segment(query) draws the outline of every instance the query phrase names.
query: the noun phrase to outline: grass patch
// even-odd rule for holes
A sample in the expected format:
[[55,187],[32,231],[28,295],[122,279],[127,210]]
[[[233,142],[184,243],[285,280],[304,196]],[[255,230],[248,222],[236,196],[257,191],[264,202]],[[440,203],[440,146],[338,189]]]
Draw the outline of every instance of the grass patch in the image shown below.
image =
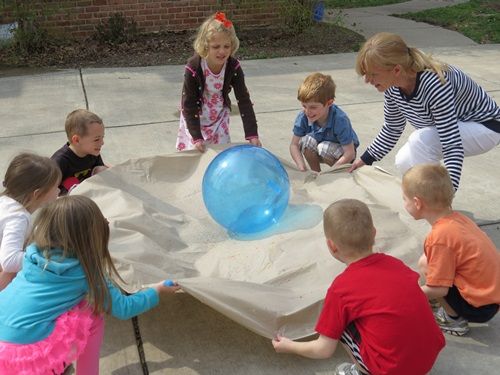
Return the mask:
[[326,8],[350,8],[367,7],[384,5],[404,2],[409,0],[325,0],[324,3]]
[[472,0],[466,3],[440,8],[413,13],[400,14],[395,16],[420,22],[424,22],[456,31],[468,37],[478,43],[484,44],[495,43],[500,43],[500,5],[498,1],[490,0]]

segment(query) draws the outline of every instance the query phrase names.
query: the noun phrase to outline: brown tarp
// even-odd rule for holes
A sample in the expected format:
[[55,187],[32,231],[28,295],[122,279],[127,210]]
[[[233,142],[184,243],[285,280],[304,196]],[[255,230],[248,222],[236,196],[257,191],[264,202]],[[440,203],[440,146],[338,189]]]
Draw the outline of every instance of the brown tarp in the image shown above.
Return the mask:
[[322,210],[335,200],[346,198],[356,198],[368,204],[373,215],[377,233],[374,251],[386,252],[414,266],[421,252],[422,240],[426,227],[424,223],[414,221],[403,210],[399,179],[373,167],[364,167],[351,174],[344,168],[327,170],[318,176],[298,171],[287,161],[280,159],[289,175],[291,189],[289,207],[278,225],[263,235],[254,236],[252,240],[231,238],[224,229],[211,219],[204,206],[201,191],[203,174],[210,162],[222,148],[209,149],[203,154],[193,151],[129,160],[87,180],[75,189],[71,194],[83,194],[94,199],[110,222],[111,232],[110,250],[120,273],[127,283],[123,288],[132,293],[143,285],[169,278],[178,281],[183,290],[209,306],[262,336],[273,337],[277,332],[294,339],[312,334],[326,292],[334,277],[346,267],[331,257],[325,244],[322,223]]

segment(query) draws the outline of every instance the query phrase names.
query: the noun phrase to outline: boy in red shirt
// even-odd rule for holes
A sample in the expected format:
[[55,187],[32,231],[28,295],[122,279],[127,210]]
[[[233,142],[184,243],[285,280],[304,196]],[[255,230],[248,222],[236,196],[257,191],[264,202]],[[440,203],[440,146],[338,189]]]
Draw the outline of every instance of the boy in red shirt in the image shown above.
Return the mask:
[[500,300],[500,254],[491,240],[472,220],[460,213],[453,211],[451,205],[454,194],[454,189],[447,171],[442,165],[422,164],[412,168],[403,176],[403,197],[405,208],[416,220],[424,219],[433,226],[424,243],[424,253],[419,261],[419,269],[426,282],[421,288],[430,300],[436,300],[440,305],[435,314],[436,321],[444,332],[460,336],[465,335],[469,330],[468,322],[486,322],[493,318],[498,311]]
[[443,335],[436,324],[426,298],[418,285],[419,275],[396,258],[380,253],[373,253],[372,249],[376,233],[368,206],[357,200],[345,199],[333,203],[324,212],[324,228],[327,246],[332,256],[347,265],[346,270],[336,277],[328,290],[321,313],[316,326],[319,337],[315,340],[304,342],[296,342],[280,336],[272,340],[275,350],[280,353],[293,353],[312,358],[328,358],[335,352],[339,340],[351,355],[353,363],[345,363],[337,367],[336,374],[389,374],[422,375],[429,372],[445,342]]

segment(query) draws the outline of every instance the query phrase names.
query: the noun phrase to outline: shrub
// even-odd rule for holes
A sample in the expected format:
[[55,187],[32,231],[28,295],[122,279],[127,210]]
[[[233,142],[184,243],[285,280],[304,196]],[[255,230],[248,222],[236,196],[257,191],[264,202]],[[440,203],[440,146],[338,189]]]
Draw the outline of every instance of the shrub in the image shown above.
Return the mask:
[[283,28],[286,33],[299,34],[310,28],[313,23],[313,8],[316,1],[310,0],[283,0],[280,9],[280,13],[283,19]]
[[49,41],[49,34],[46,28],[41,26],[40,21],[42,20],[54,11],[54,7],[49,5],[44,4],[40,5],[34,1],[5,0],[0,3],[0,10],[9,12],[16,22],[18,26],[12,31],[13,36],[12,47],[21,55],[26,55],[43,50]]
[[118,44],[133,41],[137,39],[138,33],[137,24],[135,20],[128,20],[120,13],[115,13],[105,21],[102,21],[96,26],[95,39],[102,43]]

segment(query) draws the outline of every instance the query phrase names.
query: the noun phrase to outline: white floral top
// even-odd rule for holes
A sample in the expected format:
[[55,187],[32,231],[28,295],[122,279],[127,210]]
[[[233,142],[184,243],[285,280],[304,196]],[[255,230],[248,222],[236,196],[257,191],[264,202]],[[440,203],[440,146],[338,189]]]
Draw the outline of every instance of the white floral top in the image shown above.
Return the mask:
[[[206,144],[217,144],[230,143],[229,126],[229,108],[224,105],[222,92],[226,67],[225,64],[220,73],[214,74],[209,68],[205,59],[201,59],[201,64],[205,78],[205,87],[203,92],[202,105],[202,111],[200,118],[201,131]],[[178,151],[194,149],[193,140],[187,128],[185,119],[181,111],[180,123],[176,145]]]

